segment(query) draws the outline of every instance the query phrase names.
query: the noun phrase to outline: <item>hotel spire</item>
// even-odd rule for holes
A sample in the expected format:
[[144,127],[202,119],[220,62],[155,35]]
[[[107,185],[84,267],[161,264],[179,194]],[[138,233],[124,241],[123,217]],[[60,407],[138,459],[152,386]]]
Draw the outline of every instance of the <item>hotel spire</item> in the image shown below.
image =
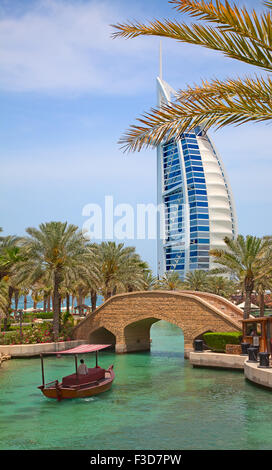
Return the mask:
[[159,57],[159,77],[162,81],[162,41],[160,41]]

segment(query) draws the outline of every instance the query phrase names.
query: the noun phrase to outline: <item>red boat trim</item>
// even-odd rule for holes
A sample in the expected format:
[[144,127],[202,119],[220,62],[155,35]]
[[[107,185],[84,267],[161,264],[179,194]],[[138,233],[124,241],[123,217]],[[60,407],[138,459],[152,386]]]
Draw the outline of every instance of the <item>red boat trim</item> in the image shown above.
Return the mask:
[[112,346],[111,344],[105,345],[106,344],[96,345],[88,345],[84,344],[76,347],[72,349],[61,351],[52,352],[49,354],[54,354],[58,355],[65,354],[81,354],[99,351],[99,350]]

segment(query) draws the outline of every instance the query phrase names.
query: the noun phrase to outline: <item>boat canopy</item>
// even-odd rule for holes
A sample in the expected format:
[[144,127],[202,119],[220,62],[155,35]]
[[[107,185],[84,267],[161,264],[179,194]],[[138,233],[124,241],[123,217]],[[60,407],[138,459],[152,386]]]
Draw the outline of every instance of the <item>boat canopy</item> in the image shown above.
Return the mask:
[[99,351],[99,350],[112,346],[111,344],[106,345],[104,344],[97,345],[83,344],[72,349],[61,351],[52,352],[51,354],[58,354],[56,355],[65,354],[81,354]]

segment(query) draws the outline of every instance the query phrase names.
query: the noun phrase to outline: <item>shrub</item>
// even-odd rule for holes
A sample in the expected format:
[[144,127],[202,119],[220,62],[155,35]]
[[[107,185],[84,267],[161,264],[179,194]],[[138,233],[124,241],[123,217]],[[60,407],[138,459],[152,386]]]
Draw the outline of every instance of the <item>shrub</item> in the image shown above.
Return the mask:
[[[0,344],[4,345],[21,344],[25,344],[46,343],[53,342],[53,328],[52,323],[44,323],[40,325],[35,325],[22,330],[22,337],[21,339],[19,328],[15,331],[5,332],[0,332]],[[63,341],[71,339],[73,325],[67,324],[63,328],[57,341]]]
[[53,317],[53,313],[51,312],[41,312],[37,313],[24,313],[23,316],[23,321],[25,322],[29,321],[29,322],[33,321],[34,318],[44,319],[44,320],[48,319],[52,319]]
[[225,352],[226,346],[226,344],[240,344],[240,343],[242,339],[242,333],[238,332],[218,332],[214,333],[205,333],[203,336],[204,341],[211,350],[218,352]]

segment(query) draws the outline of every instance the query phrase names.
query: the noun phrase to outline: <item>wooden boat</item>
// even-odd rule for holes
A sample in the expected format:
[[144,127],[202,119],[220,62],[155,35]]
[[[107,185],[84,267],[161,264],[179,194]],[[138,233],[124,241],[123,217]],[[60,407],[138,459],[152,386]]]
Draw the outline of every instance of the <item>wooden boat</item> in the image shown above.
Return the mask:
[[[110,389],[115,377],[112,365],[106,370],[98,366],[98,351],[112,345],[82,345],[75,348],[68,350],[52,353],[51,354],[63,355],[64,354],[71,354],[75,356],[75,373],[67,376],[63,377],[61,383],[57,380],[46,384],[44,378],[44,368],[43,355],[41,354],[42,381],[42,385],[38,387],[46,397],[56,399],[60,401],[64,399],[82,398],[89,397],[102,393]],[[77,358],[78,354],[84,354],[94,352],[96,353],[96,367],[88,369],[88,374],[84,375],[78,373]]]

